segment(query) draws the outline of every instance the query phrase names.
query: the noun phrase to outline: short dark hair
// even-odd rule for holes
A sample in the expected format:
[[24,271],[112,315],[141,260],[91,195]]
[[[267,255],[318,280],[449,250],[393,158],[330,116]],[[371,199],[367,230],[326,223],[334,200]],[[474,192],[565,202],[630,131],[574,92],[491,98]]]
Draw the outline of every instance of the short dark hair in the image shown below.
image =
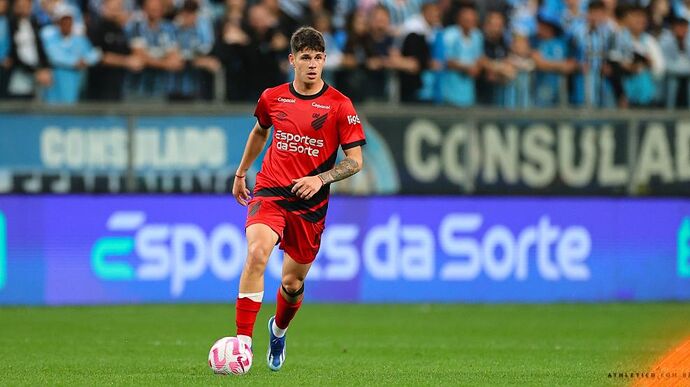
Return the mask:
[[321,52],[325,52],[325,44],[324,39],[321,33],[312,27],[301,27],[292,34],[290,41],[291,52],[294,54],[306,49]]
[[644,13],[645,15],[647,14],[647,10],[645,7],[638,5],[632,5],[628,7],[625,13],[625,15],[627,15],[633,13]]
[[593,0],[589,2],[588,7],[588,11],[600,10],[604,10],[607,8],[606,7],[605,3],[601,0]]

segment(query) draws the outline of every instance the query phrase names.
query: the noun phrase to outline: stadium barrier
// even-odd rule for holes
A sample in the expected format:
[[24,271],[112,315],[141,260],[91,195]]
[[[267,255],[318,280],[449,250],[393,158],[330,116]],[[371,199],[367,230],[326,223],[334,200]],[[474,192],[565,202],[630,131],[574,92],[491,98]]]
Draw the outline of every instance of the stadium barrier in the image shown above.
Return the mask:
[[[690,201],[681,199],[523,198],[380,197],[361,198],[337,197],[331,203],[321,250],[310,274],[306,294],[312,302],[383,302],[576,302],[690,300]],[[0,304],[84,304],[196,302],[230,302],[235,295],[246,249],[243,233],[245,210],[227,197],[205,195],[135,196],[26,195],[22,196],[0,196]],[[266,289],[276,289],[280,279],[281,255],[276,248],[267,268]]]
[[[690,111],[633,111],[557,110],[512,111],[413,106],[402,108],[385,105],[364,105],[359,108],[367,133],[368,143],[364,150],[366,167],[362,173],[334,187],[335,192],[350,194],[437,194],[640,195],[666,195],[681,196],[690,194]],[[0,193],[68,193],[177,192],[226,193],[230,191],[232,175],[240,159],[243,145],[254,122],[251,106],[201,105],[83,105],[67,108],[4,104],[0,108]],[[258,170],[258,160],[249,175]]]

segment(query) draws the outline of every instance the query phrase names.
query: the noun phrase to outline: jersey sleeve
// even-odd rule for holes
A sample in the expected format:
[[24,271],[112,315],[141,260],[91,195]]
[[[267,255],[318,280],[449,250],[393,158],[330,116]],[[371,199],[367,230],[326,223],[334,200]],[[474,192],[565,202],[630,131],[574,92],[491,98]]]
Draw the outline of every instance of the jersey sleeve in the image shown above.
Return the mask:
[[267,94],[265,90],[261,95],[259,99],[255,110],[254,115],[257,119],[259,124],[262,128],[267,129],[272,126],[272,122],[269,110],[269,105],[266,94]]
[[345,103],[342,104],[339,113],[337,127],[338,127],[339,141],[341,147],[344,150],[364,145],[366,142],[364,131],[360,120],[349,98]]

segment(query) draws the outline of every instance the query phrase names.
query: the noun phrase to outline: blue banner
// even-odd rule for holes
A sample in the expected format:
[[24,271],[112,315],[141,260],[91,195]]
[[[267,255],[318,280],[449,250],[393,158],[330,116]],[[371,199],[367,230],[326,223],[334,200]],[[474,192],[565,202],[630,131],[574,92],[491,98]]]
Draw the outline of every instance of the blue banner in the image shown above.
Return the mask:
[[[2,137],[0,144],[0,193],[119,193],[126,192],[187,193],[230,193],[234,173],[240,163],[246,141],[256,121],[252,115],[170,116],[145,116],[133,118],[132,131],[128,132],[128,119],[124,116],[95,116],[0,114]],[[353,194],[393,194],[400,189],[395,165],[390,151],[381,136],[365,122],[367,142],[364,152],[365,162],[368,166],[363,172],[345,182],[336,184],[333,191]],[[251,186],[263,160],[263,151],[247,173],[248,181]]]
[[[127,118],[122,116],[17,115],[2,114],[0,118],[3,140],[0,144],[0,192],[30,193],[119,192],[127,191],[128,167],[131,162],[134,185],[131,189],[138,192],[228,192],[234,172],[241,159],[244,144],[255,122],[254,117],[234,115],[205,117],[191,116],[153,116],[136,118],[132,137],[127,130]],[[258,157],[252,169],[253,174],[259,170],[262,158]]]
[[[435,197],[332,198],[320,252],[308,278],[308,299],[323,302],[520,302],[690,300],[690,200],[542,199],[480,199]],[[193,197],[79,197],[4,197],[0,197],[0,304],[81,304],[170,302],[231,302],[235,296],[246,250],[244,231],[245,210],[228,197],[197,196]],[[266,289],[278,288],[281,267],[281,252],[276,248],[267,268]]]

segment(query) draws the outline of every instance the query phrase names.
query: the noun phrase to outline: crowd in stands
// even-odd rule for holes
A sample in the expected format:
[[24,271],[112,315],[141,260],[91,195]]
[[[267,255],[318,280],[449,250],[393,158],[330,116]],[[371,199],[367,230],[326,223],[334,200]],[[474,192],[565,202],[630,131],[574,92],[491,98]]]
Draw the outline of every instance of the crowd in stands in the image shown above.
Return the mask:
[[220,90],[225,101],[255,101],[264,89],[292,79],[287,60],[290,34],[301,25],[312,25],[324,34],[328,53],[323,77],[357,102],[398,100],[403,103],[423,103],[462,106],[484,105],[511,108],[572,106],[581,107],[688,107],[690,71],[690,0],[251,0],[27,0],[0,0],[0,99],[32,99],[57,104],[71,104],[81,101],[135,101],[154,100],[195,101],[213,100]]

